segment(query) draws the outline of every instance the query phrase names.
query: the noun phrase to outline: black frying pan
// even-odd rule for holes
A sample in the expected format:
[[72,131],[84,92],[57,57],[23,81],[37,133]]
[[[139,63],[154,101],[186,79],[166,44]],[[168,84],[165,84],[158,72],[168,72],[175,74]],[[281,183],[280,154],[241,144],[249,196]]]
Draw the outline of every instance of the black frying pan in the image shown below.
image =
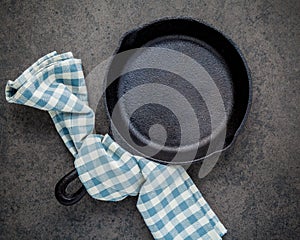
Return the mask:
[[[250,108],[252,90],[250,73],[244,58],[234,43],[217,30],[206,24],[192,19],[184,18],[169,18],[156,21],[129,32],[122,39],[116,54],[125,53],[120,59],[116,57],[111,61],[106,80],[105,102],[106,112],[111,121],[110,133],[117,142],[124,148],[135,154],[143,155],[148,158],[157,162],[183,164],[182,157],[191,162],[202,160],[214,154],[219,153],[229,148],[233,143],[245,122]],[[59,202],[65,205],[72,205],[81,199],[85,193],[84,186],[72,195],[65,192],[68,184],[78,177],[77,172],[73,170],[59,181],[56,186],[55,193]],[[202,80],[202,94],[197,87],[200,77],[195,75],[192,80],[188,80],[176,72],[180,67],[183,72],[191,73],[196,72],[200,69],[211,79],[218,90],[217,94],[212,96],[209,104],[203,95],[210,96],[204,88],[209,84]],[[155,102],[144,103],[144,99],[153,93],[155,100],[164,91],[173,102],[170,88],[175,89],[177,94],[184,96],[185,100],[175,99],[176,105],[175,113],[162,104]],[[179,62],[174,71],[171,65],[171,71],[156,68],[157,62],[165,60],[169,62]],[[189,123],[193,119],[188,117],[181,119],[182,123],[177,119],[176,112],[183,117],[188,115],[186,106],[187,102],[194,111],[197,123]],[[217,97],[221,97],[223,115],[211,115],[214,110],[219,111]],[[216,148],[210,149],[213,141],[218,143],[221,138],[222,142]],[[129,110],[136,102],[142,105],[133,110]],[[126,94],[136,88],[141,89],[134,94]],[[152,91],[142,86],[153,86]],[[188,129],[182,129],[181,125],[188,126]],[[191,136],[198,131],[200,136]],[[148,66],[144,68],[136,68],[136,66]],[[165,137],[161,143],[161,133]],[[185,60],[180,63],[182,55]],[[150,128],[155,125],[157,130]],[[186,138],[182,141],[184,133]],[[160,127],[165,128],[160,132]]]

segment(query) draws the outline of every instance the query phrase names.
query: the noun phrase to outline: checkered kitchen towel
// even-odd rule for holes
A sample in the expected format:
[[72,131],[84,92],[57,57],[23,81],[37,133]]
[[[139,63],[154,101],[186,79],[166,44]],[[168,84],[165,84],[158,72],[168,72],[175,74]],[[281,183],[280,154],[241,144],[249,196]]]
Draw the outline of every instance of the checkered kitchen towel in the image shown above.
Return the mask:
[[6,98],[8,102],[26,105],[48,111],[58,132],[66,145],[75,158],[75,166],[82,182],[91,196],[96,199],[108,201],[119,201],[129,196],[138,196],[137,207],[155,239],[220,239],[225,234],[226,230],[184,169],[180,166],[168,166],[152,162],[142,157],[132,155],[123,149],[107,135],[93,134],[95,117],[92,109],[88,106],[87,91],[81,64],[81,60],[73,58],[72,52],[57,55],[55,51],[38,60],[14,81],[8,81],[6,88]]

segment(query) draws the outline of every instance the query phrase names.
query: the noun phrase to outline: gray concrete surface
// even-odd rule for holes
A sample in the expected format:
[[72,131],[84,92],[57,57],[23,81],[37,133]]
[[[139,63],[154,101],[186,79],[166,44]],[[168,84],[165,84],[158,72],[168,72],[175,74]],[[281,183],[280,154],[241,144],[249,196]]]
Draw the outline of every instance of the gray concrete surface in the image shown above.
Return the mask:
[[[6,103],[4,96],[4,87],[8,79],[14,79],[42,55],[54,50],[59,52],[72,51],[76,57],[82,59],[85,71],[88,74],[97,64],[111,55],[116,47],[121,36],[126,31],[155,19],[167,16],[188,16],[204,20],[222,31],[235,41],[245,55],[252,73],[253,81],[253,104],[249,118],[245,127],[234,146],[220,160],[212,172],[204,179],[197,179],[197,165],[188,171],[211,206],[228,229],[228,233],[223,239],[299,239],[300,234],[299,223],[299,175],[299,148],[300,134],[299,129],[300,79],[299,68],[300,42],[299,1],[220,1],[143,1],[0,1],[0,152],[0,239],[152,239],[151,235],[135,207],[136,198],[130,198],[118,203],[96,201],[87,196],[79,203],[71,207],[66,207],[59,204],[54,197],[54,187],[57,181],[72,168],[72,158],[60,139],[47,113],[27,107]],[[98,117],[98,125],[101,121],[101,112]]]

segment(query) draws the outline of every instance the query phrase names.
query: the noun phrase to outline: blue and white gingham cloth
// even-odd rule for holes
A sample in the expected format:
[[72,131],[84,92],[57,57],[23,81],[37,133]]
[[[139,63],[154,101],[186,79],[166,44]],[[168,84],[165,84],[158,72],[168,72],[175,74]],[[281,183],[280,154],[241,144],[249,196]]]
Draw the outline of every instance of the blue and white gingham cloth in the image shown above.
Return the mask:
[[8,81],[6,88],[6,98],[8,102],[26,105],[48,111],[58,132],[66,145],[75,158],[75,166],[82,182],[91,196],[96,199],[108,201],[119,201],[129,196],[138,196],[137,207],[155,239],[220,239],[227,231],[205,200],[185,170],[180,166],[168,166],[152,162],[142,157],[132,155],[123,149],[107,135],[93,134],[95,117],[92,109],[88,106],[87,91],[81,64],[81,60],[73,58],[72,52],[57,55],[55,51],[38,60],[14,81]]

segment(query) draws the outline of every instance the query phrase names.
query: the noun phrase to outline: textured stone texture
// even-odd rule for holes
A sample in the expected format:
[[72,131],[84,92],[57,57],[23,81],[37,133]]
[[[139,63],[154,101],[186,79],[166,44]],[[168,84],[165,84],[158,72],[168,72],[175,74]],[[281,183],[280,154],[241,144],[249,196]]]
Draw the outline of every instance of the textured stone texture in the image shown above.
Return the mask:
[[[27,107],[6,103],[4,96],[4,88],[7,80],[15,78],[39,57],[53,50],[60,52],[72,51],[76,57],[82,59],[86,74],[90,72],[97,64],[111,55],[116,47],[122,34],[135,27],[161,17],[170,16],[188,16],[203,20],[215,26],[235,41],[245,55],[252,73],[253,81],[253,103],[250,115],[245,127],[234,146],[223,156],[210,174],[204,179],[198,179],[198,164],[188,170],[202,193],[228,229],[228,233],[223,239],[298,239],[300,234],[299,223],[299,194],[300,190],[299,177],[300,137],[299,126],[300,80],[299,68],[300,42],[299,1],[215,1],[143,1],[97,1],[0,1],[0,8],[0,144],[0,180],[1,184],[0,197],[0,239],[151,239],[151,235],[135,207],[136,198],[130,198],[118,203],[96,201],[87,196],[79,203],[71,207],[66,207],[59,204],[54,197],[54,187],[57,181],[72,168],[72,158],[60,139],[47,113]],[[97,113],[99,129],[106,129],[102,113]]]

